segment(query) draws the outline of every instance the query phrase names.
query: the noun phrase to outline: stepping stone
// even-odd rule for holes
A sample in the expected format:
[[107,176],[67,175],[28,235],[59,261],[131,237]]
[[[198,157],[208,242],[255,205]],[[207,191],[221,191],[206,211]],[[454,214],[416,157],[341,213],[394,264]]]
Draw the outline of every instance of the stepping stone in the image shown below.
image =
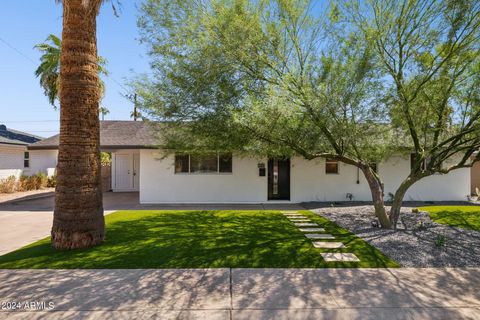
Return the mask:
[[300,228],[299,230],[302,232],[308,233],[311,232],[325,232],[325,229],[323,228]]
[[284,213],[283,215],[287,217],[302,217],[305,215],[301,214],[297,213],[298,214],[290,214]]
[[282,214],[298,214],[298,211],[281,211]]
[[335,237],[330,234],[305,234],[306,237],[310,239],[335,239]]
[[286,216],[286,218],[291,219],[307,219],[307,217],[305,216]]
[[315,223],[294,223],[295,226],[300,227],[317,227],[319,226]]
[[320,241],[316,241],[312,243],[315,248],[329,249],[333,249],[346,248],[344,244],[341,242],[328,242]]
[[325,261],[330,262],[358,262],[360,261],[357,256],[352,253],[321,253],[321,255]]
[[300,217],[296,218],[286,218],[293,222],[303,222],[303,220],[310,221],[311,223],[311,220],[306,217]]

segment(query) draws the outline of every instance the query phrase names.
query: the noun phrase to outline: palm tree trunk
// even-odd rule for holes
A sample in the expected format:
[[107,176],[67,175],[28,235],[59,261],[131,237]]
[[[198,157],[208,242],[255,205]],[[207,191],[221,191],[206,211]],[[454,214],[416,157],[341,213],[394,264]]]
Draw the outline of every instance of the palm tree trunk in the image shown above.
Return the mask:
[[96,18],[100,1],[63,0],[63,22],[60,82],[60,139],[57,170],[57,181],[53,227],[51,232],[52,238],[52,247],[59,249],[70,249],[91,247],[102,243],[105,237],[101,182],[100,143],[98,110],[100,97],[97,59],[96,36]]

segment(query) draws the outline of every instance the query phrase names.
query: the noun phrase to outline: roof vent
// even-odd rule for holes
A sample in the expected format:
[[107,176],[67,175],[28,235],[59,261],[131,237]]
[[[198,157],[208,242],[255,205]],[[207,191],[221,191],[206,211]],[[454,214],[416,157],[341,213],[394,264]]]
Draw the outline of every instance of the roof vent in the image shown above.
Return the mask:
[[0,124],[0,131],[6,131],[7,129],[7,127],[6,126],[2,124],[1,126]]

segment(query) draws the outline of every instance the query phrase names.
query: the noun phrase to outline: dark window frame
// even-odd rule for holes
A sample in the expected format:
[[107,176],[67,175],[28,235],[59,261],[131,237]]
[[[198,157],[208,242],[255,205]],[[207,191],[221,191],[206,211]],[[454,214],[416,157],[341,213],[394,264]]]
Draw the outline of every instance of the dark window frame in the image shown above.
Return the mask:
[[[325,161],[325,174],[339,174],[339,161],[334,159],[326,158]],[[329,165],[335,165],[335,170],[333,171],[329,171]]]
[[[174,174],[178,174],[183,175],[187,174],[196,175],[228,175],[233,173],[233,157],[232,153],[214,153],[216,160],[216,171],[206,171],[204,172],[196,170],[192,170],[192,164],[199,160],[194,158],[194,161],[192,161],[192,154],[184,154],[180,153],[174,155]],[[187,171],[182,163],[181,171],[177,170],[178,166],[178,162],[181,156],[184,160],[188,158]],[[227,159],[222,167],[221,163],[221,159]]]
[[30,153],[27,151],[25,151],[24,154],[24,168],[30,168]]

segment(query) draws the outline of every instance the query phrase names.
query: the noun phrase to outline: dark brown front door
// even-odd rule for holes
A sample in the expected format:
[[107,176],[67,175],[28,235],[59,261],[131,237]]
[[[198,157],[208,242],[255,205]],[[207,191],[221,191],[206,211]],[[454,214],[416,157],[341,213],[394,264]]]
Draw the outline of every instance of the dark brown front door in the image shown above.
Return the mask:
[[283,160],[275,159],[270,159],[268,162],[268,200],[290,200],[290,159]]

